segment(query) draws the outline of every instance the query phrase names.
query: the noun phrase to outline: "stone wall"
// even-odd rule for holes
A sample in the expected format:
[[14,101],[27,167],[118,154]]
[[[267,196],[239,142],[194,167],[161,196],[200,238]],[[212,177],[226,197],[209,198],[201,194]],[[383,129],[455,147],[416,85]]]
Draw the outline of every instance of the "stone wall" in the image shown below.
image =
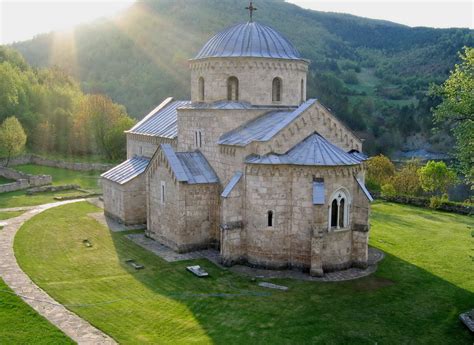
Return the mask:
[[[33,164],[52,167],[60,168],[77,171],[106,171],[114,167],[116,165],[105,163],[71,162],[61,161],[45,158],[35,155],[29,154],[13,158],[10,160],[9,165],[10,166],[29,164]],[[6,160],[2,159],[4,160],[0,160],[0,166],[5,166]]]
[[[147,172],[148,218],[148,224],[147,235],[179,252],[185,252],[209,247],[217,244],[219,240],[218,221],[219,209],[218,200],[219,184],[194,184],[190,185],[176,181],[167,162],[160,152],[153,160]],[[164,186],[164,198],[162,198],[162,186]]]
[[145,175],[143,174],[122,185],[106,179],[101,179],[105,213],[109,216],[127,225],[142,224],[146,224],[146,212],[147,208],[146,203]]
[[[363,265],[367,252],[369,202],[353,177],[361,172],[362,166],[342,167],[321,167],[263,166],[249,165],[246,170],[245,183],[244,216],[243,229],[230,221],[224,223],[222,234],[222,251],[224,262],[230,262],[245,259],[252,265],[273,268],[295,267],[305,269],[309,269],[314,266],[314,271],[328,271],[345,268],[354,264]],[[329,228],[329,205],[335,192],[342,188],[347,192],[349,216],[345,227],[338,230]],[[325,192],[325,205],[312,205],[312,183],[314,178],[324,178]],[[223,212],[222,219],[236,217],[231,211],[224,208],[229,200],[222,200]],[[268,226],[268,210],[273,212],[272,226]],[[361,231],[361,225],[366,227]],[[230,243],[223,243],[228,239]]]
[[14,191],[27,189],[33,187],[48,185],[52,183],[52,177],[48,175],[32,175],[28,174],[8,168],[0,167],[0,176],[7,178],[7,179],[16,180],[16,182],[0,185],[0,193],[10,192]]
[[[241,58],[215,58],[191,61],[191,95],[192,101],[200,101],[199,96],[199,78],[204,78],[205,102],[212,102],[222,100],[227,100],[227,79],[232,76],[237,77],[239,81],[239,100],[245,101],[255,105],[274,105],[297,106],[306,100],[306,77],[308,70],[308,61],[294,61],[279,59],[253,58]],[[275,77],[282,79],[282,87],[281,102],[272,102],[272,82]]]
[[159,145],[166,143],[172,145],[175,149],[177,143],[176,139],[171,139],[159,137],[142,135],[138,134],[131,133],[127,133],[127,158],[129,159],[135,156],[141,156],[145,157],[150,158],[154,155]]

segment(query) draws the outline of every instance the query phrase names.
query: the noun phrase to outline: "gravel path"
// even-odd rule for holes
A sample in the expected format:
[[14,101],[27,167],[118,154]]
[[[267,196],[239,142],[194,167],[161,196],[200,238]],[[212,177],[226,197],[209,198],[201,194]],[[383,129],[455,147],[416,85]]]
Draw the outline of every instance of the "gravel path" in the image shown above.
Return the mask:
[[40,288],[22,271],[17,262],[14,254],[13,245],[15,235],[24,222],[36,215],[48,209],[62,205],[77,202],[85,200],[71,200],[36,206],[31,208],[25,213],[18,217],[10,219],[5,221],[5,227],[0,232],[0,276],[9,287],[28,304],[40,314],[61,330],[74,341],[80,344],[117,344],[114,340],[57,302],[44,291]]

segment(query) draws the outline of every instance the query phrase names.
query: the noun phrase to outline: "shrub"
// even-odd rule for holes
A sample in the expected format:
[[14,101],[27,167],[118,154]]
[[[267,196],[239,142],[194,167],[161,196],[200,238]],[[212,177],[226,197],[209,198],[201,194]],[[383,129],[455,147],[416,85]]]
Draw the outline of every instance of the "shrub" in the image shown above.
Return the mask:
[[381,193],[382,197],[389,197],[394,196],[396,195],[396,191],[394,187],[391,183],[386,183],[388,184],[383,185],[381,189]]
[[395,174],[395,167],[391,161],[386,156],[382,155],[378,155],[369,159],[367,163],[367,184],[370,186],[375,186],[377,187],[371,190],[380,190],[380,186],[381,186],[389,182],[391,177]]

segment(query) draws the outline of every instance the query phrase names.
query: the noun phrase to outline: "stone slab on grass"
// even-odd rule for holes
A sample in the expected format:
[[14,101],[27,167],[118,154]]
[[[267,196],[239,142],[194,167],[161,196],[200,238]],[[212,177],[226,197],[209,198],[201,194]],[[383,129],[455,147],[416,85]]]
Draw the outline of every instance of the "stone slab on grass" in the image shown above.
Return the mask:
[[266,282],[261,282],[258,284],[261,288],[262,287],[273,289],[276,289],[284,291],[287,291],[289,288],[285,286],[275,284]]
[[468,328],[473,334],[474,332],[474,318],[472,318],[472,315],[474,315],[474,309],[469,312],[463,313],[462,313],[459,318]]

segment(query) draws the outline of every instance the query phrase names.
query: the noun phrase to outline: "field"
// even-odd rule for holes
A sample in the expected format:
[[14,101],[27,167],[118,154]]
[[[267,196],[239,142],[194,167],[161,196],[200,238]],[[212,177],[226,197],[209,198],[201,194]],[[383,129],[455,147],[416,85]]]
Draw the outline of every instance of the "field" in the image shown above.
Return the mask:
[[[81,172],[64,169],[42,166],[28,164],[16,166],[13,168],[26,173],[38,175],[43,174],[53,176],[53,185],[77,184],[83,188],[94,192],[99,190],[98,182],[99,172]],[[85,194],[74,190],[53,193],[49,192],[41,193],[30,196],[26,195],[25,191],[19,191],[0,194],[0,208],[6,208],[26,206],[32,206],[54,202],[54,196],[79,196]]]
[[9,183],[16,182],[13,180],[11,180],[4,177],[0,176],[0,185],[4,184],[8,184]]
[[17,217],[24,213],[24,211],[12,211],[8,212],[0,212],[0,220],[6,220],[12,218]]
[[[190,262],[168,263],[135,245],[124,236],[128,233],[112,233],[87,215],[100,210],[85,201],[49,210],[33,218],[22,227],[15,240],[15,253],[21,266],[35,282],[53,297],[122,343],[206,343],[229,344],[241,343],[278,344],[286,343],[363,344],[389,344],[412,343],[435,344],[472,344],[474,338],[458,320],[458,314],[474,306],[474,264],[473,266],[474,240],[471,236],[472,218],[392,204],[376,203],[373,207],[371,245],[387,252],[376,274],[359,280],[339,283],[319,283],[280,279],[272,281],[290,287],[288,292],[263,289],[257,286],[257,282],[217,267],[206,260],[192,261],[205,267],[211,274],[210,279],[199,279],[184,270]],[[123,262],[130,257],[145,265],[145,270],[135,271]],[[94,246],[87,249],[81,242],[87,237]]]

